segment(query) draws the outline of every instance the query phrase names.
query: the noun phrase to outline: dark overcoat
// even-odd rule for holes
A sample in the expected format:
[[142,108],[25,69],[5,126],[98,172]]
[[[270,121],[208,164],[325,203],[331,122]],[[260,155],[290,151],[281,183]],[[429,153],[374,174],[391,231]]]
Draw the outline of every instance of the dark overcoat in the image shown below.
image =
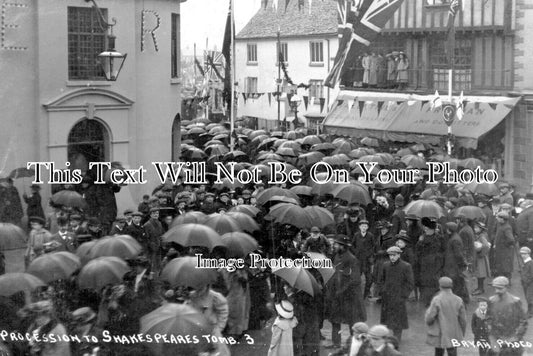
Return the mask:
[[447,240],[445,255],[444,274],[452,279],[458,277],[466,267],[467,263],[464,253],[464,247],[461,239],[457,233],[453,233],[451,237]]
[[414,281],[412,268],[410,264],[400,259],[393,263],[390,261],[384,262],[382,281],[383,285],[382,298],[381,323],[394,330],[399,329],[408,329],[408,319],[406,305],[407,300],[414,287]]
[[359,267],[359,260],[348,251],[335,255],[333,262],[335,269],[335,273],[328,285],[329,300],[330,304],[329,311],[329,320],[333,323],[347,323],[350,325],[355,322],[360,321],[366,321],[366,310],[362,300],[361,279],[361,275]]
[[435,234],[431,236],[423,235],[417,243],[415,247],[415,263],[414,270],[416,285],[420,287],[434,287],[438,288],[438,279],[443,275],[444,257],[444,245],[442,236]]
[[[528,262],[524,263],[523,267],[522,267],[520,275],[521,275],[521,280],[525,295],[526,300],[528,304],[533,303],[533,260],[529,260]],[[533,313],[533,310],[528,310],[528,313]]]
[[513,271],[513,265],[515,250],[515,241],[510,224],[506,222],[505,223],[497,225],[494,240],[494,271],[496,275],[510,273]]

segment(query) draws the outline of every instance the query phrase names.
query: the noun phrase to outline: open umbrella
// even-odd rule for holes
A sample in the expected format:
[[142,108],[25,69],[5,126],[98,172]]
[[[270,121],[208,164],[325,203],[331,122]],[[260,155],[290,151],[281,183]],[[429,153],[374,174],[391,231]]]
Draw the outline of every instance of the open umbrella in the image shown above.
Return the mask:
[[92,289],[99,292],[102,288],[109,284],[121,284],[124,274],[130,270],[126,262],[118,257],[110,256],[100,257],[90,261],[82,268],[78,276],[79,289]]
[[266,161],[264,160],[273,161],[283,161],[283,156],[282,158],[279,154],[271,152],[267,152],[262,154],[257,157],[257,161]]
[[[325,181],[328,177],[328,173],[325,172],[321,173],[317,173],[315,179],[316,180],[311,180],[307,183],[312,188],[311,192],[320,196],[323,196],[327,194],[331,194],[331,192],[337,185],[333,180]],[[322,184],[316,182],[326,182]]]
[[81,267],[81,262],[79,257],[72,253],[65,251],[59,251],[61,252],[48,253],[41,256],[32,261],[27,270],[27,272],[39,278],[43,281],[48,283],[54,281],[62,279],[68,279],[75,271]]
[[256,221],[249,215],[245,213],[233,211],[234,212],[228,212],[224,215],[227,215],[233,218],[238,224],[242,229],[243,231],[252,232],[259,230],[260,228]]
[[231,215],[214,213],[209,215],[204,223],[206,226],[211,228],[221,235],[226,233],[242,231],[243,230],[239,223]]
[[211,250],[216,246],[221,246],[221,237],[215,230],[210,227],[199,224],[184,224],[173,227],[162,236],[165,242],[174,242],[186,247],[197,246],[203,246],[208,248]]
[[366,148],[358,148],[354,149],[348,153],[348,156],[352,158],[357,159],[370,154]]
[[258,205],[262,205],[266,203],[268,201],[274,196],[283,196],[294,199],[299,202],[299,199],[297,195],[293,192],[287,189],[280,188],[276,187],[272,187],[264,190],[256,196],[256,201]]
[[301,142],[302,145],[307,145],[311,146],[322,143],[322,141],[318,136],[314,135],[311,135],[304,137]]
[[132,237],[128,235],[120,235],[116,236],[110,236],[99,239],[92,247],[89,255],[91,259],[99,257],[109,256],[113,256],[121,258],[125,260],[138,256],[142,249],[141,245]]
[[437,219],[443,216],[443,211],[441,206],[437,203],[433,201],[427,200],[417,200],[409,203],[404,209],[405,213],[414,215],[420,218],[426,217],[431,218]]
[[53,205],[60,206],[84,209],[88,206],[83,196],[76,192],[71,190],[63,190],[54,194],[51,198],[51,202]]
[[482,209],[476,206],[462,206],[453,210],[452,215],[454,217],[464,216],[465,218],[473,220],[477,219],[481,221],[484,221],[486,216],[485,215]]
[[222,156],[229,152],[229,150],[226,146],[219,144],[209,145],[205,150],[205,152],[211,156]]
[[277,223],[284,224],[289,224],[299,228],[308,228],[312,227],[314,223],[311,218],[303,208],[297,205],[292,204],[288,203],[281,203],[276,205],[271,208],[269,213],[265,217],[266,220],[271,220]]
[[222,183],[214,183],[213,186],[216,190],[221,190],[225,188],[229,189],[230,190],[234,190],[237,188],[242,188],[244,185],[236,179],[234,179],[233,184],[229,178],[223,178],[221,179]]
[[278,276],[285,280],[293,287],[297,289],[305,292],[312,296],[320,294],[321,290],[319,285],[315,278],[311,274],[311,273],[302,267],[294,267],[290,268],[272,268],[273,274]]
[[362,139],[361,140],[361,144],[365,146],[372,147],[379,147],[379,143],[378,139],[374,138],[366,137]]
[[327,142],[323,142],[325,143],[319,143],[312,146],[311,149],[313,151],[326,151],[326,152],[335,150],[336,148],[336,146],[331,143]]
[[42,280],[35,276],[31,274],[27,273],[7,273],[0,276],[0,296],[10,296],[21,291],[30,292],[34,290],[39,287],[46,286],[46,284]]
[[474,194],[481,194],[489,196],[496,196],[500,195],[499,187],[494,184],[490,183],[479,183],[474,182],[467,184],[463,187]]
[[19,226],[9,223],[0,223],[0,251],[19,249],[26,247],[27,243],[27,236],[25,232]]
[[485,169],[485,165],[481,160],[474,158],[467,158],[459,161],[459,166],[467,169],[474,170],[479,167],[481,169]]
[[294,149],[289,147],[281,147],[277,149],[276,154],[283,156],[290,157],[297,157],[297,154],[296,154]]
[[90,254],[92,247],[99,241],[97,240],[92,240],[87,242],[86,242],[79,245],[76,251],[76,255],[79,257],[82,264],[85,264],[91,259]]
[[224,247],[226,247],[228,258],[243,258],[252,252],[258,249],[258,243],[253,237],[248,234],[240,232],[233,232],[222,235],[222,242]]
[[[325,285],[332,278],[336,270],[332,267],[330,268],[326,267],[322,267],[324,268],[316,268],[317,270],[321,275],[323,279]],[[306,252],[306,255],[310,257],[313,260],[318,260],[323,261],[327,259],[328,258],[324,255],[319,253],[313,252]]]
[[309,186],[299,185],[291,188],[289,189],[293,192],[298,195],[308,196],[312,196],[312,187]]
[[202,336],[212,334],[212,326],[202,313],[193,307],[187,304],[168,303],[158,308],[146,315],[140,318],[140,333],[147,335],[185,335],[192,340],[198,340],[198,342],[176,343],[168,342],[151,342],[146,344],[154,355],[166,356],[183,355],[196,355],[206,350],[210,343]]
[[317,151],[313,151],[308,153],[300,154],[297,161],[299,166],[309,166],[321,161],[324,156],[325,155],[321,152]]
[[410,167],[422,169],[423,168],[427,168],[426,162],[424,158],[420,157],[421,156],[411,154],[406,156],[401,157],[401,162],[405,163],[408,166],[412,166]]
[[386,159],[385,159],[381,156],[375,154],[373,155],[368,155],[361,157],[358,160],[357,158],[357,162],[366,162],[370,163],[374,162],[380,165],[386,165]]
[[358,203],[362,205],[366,205],[372,203],[369,193],[365,188],[358,184],[342,184],[336,186],[331,192],[332,195],[337,198],[345,201],[349,203]]
[[230,209],[229,212],[241,212],[246,214],[252,217],[255,217],[260,211],[259,209],[254,206],[250,205],[242,204],[244,205],[238,205]]
[[252,140],[257,137],[263,135],[267,135],[267,132],[264,130],[254,130],[256,131],[252,131],[248,136],[250,140]]
[[34,177],[35,175],[35,171],[33,168],[29,169],[25,167],[21,167],[15,169],[11,171],[8,177],[12,179]]
[[181,215],[177,216],[172,222],[170,228],[172,228],[178,225],[189,224],[203,224],[203,222],[207,219],[207,215],[199,211],[191,211]]
[[170,283],[171,287],[183,286],[198,289],[206,285],[214,283],[217,279],[217,268],[200,268],[197,265],[197,257],[187,256],[173,259],[164,267],[161,273],[161,279]]
[[298,142],[294,141],[285,141],[287,142],[282,142],[279,148],[290,148],[294,150],[294,152],[300,152],[301,150],[301,146]]
[[330,211],[325,208],[317,206],[308,206],[303,209],[310,217],[313,223],[313,226],[318,226],[316,227],[323,228],[336,222],[333,215]]

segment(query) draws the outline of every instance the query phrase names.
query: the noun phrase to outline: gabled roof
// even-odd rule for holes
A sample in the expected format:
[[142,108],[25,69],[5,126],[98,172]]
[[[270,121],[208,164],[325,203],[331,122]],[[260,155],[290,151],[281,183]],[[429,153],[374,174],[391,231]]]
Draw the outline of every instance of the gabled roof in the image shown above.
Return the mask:
[[[285,12],[285,0],[278,0],[278,6],[277,11],[272,5],[272,0],[268,0],[267,6],[259,10],[239,33],[235,38],[240,39],[265,38],[273,38],[277,37],[277,32],[279,27],[281,37],[302,36],[308,36],[328,34],[335,34],[338,28],[337,2],[333,0],[291,0]],[[309,10],[309,4],[311,1],[311,13]],[[304,4],[300,9],[299,4]]]

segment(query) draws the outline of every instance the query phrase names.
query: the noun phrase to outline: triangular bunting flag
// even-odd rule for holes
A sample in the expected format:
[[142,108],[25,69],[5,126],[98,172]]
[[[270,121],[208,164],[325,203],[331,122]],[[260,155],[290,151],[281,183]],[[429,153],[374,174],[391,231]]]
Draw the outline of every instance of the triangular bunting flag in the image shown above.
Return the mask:
[[287,96],[287,101],[290,106],[291,99],[293,95],[292,93],[288,93],[286,94]]
[[267,93],[268,98],[269,106],[271,106],[271,103],[272,93],[270,92]]
[[303,97],[304,105],[306,110],[308,109],[308,105],[309,97],[304,95]]
[[350,99],[348,99],[347,103],[348,107],[348,111],[350,112],[355,102],[354,100]]
[[336,101],[338,101],[338,104],[339,106],[343,104],[344,102],[345,101],[340,99]]
[[390,110],[392,106],[394,103],[393,101],[388,101],[387,106],[387,110]]
[[290,0],[285,0],[285,11],[287,11],[287,8],[290,2]]
[[464,113],[462,105],[461,106],[457,108],[456,113],[456,115],[459,121],[464,117]]
[[360,116],[362,116],[362,113],[364,108],[365,102],[363,101],[358,101],[359,107]]
[[430,101],[426,100],[422,100],[424,101],[421,101],[421,106],[420,110],[422,110],[425,104],[426,104]]
[[497,108],[497,104],[495,103],[488,103],[490,107],[494,110],[498,109]]
[[315,97],[310,97],[310,104],[312,107],[315,103]]
[[402,101],[397,101],[396,103],[398,106],[402,104]]
[[247,100],[246,93],[242,93],[242,96],[244,100],[244,103],[245,105]]
[[436,108],[441,107],[442,105],[442,101],[438,92],[437,90],[435,93],[435,99],[433,101],[433,107]]
[[377,103],[377,107],[378,117],[379,115],[381,110],[384,103],[384,101],[378,101]]
[[322,113],[325,103],[325,98],[319,98],[320,104],[320,112]]

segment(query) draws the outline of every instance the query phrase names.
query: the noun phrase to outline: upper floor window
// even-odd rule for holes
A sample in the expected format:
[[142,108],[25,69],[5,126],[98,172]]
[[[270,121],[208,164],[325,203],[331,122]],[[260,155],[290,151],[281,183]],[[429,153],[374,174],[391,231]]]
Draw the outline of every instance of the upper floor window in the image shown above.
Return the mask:
[[281,55],[281,57],[283,60],[283,62],[287,63],[289,59],[288,58],[288,43],[284,42],[281,43],[277,44],[276,43],[277,51],[278,55]]
[[[105,29],[100,26],[98,15],[92,7],[68,7],[68,76],[70,80],[105,80],[105,76],[98,61],[98,55],[105,50]],[[103,15],[107,20],[107,9],[101,9]]]
[[258,89],[258,78],[256,77],[246,77],[245,84],[245,92],[248,93],[256,93],[258,92],[257,87]]
[[[310,80],[309,83],[309,97],[319,98],[323,98],[324,96],[324,90],[323,81],[321,80]],[[318,100],[314,103],[319,104]]]
[[180,27],[180,15],[173,13],[171,15],[171,77],[175,78],[179,77],[179,71],[180,57],[179,53],[180,45],[179,46],[180,35],[179,31]]
[[257,44],[248,44],[247,47],[247,62],[256,63],[257,61]]
[[[462,90],[466,91],[471,90],[472,76],[472,59],[473,55],[472,50],[473,45],[471,39],[467,38],[456,39],[455,44],[453,80],[454,90]],[[445,45],[446,39],[434,39],[430,44],[430,54],[431,65],[433,72],[433,81],[435,89],[440,90],[448,90],[448,67]]]
[[310,62],[313,63],[322,63],[324,62],[323,53],[323,42],[319,41],[321,42],[310,42]]

